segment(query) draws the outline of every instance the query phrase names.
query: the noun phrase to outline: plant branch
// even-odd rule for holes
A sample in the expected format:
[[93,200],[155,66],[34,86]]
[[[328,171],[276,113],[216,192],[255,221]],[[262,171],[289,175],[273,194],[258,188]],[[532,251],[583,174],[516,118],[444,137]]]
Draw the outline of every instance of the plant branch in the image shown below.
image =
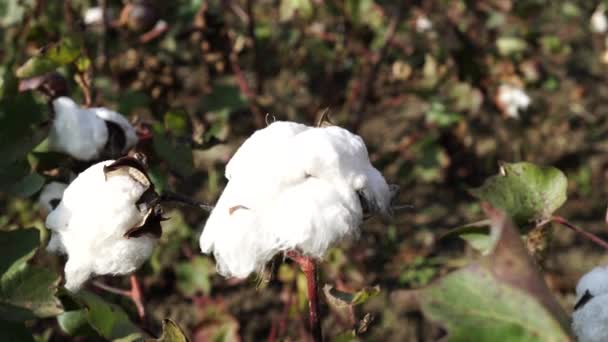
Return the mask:
[[297,263],[307,279],[307,281],[309,312],[309,325],[312,336],[314,342],[318,342],[323,341],[322,328],[320,318],[318,287],[318,272],[316,262],[310,257],[305,256],[293,251],[289,251],[287,256]]
[[607,250],[608,250],[608,242],[607,242],[594,234],[587,231],[569,222],[564,218],[560,216],[554,216],[550,218],[552,222],[558,223],[566,227],[571,229],[577,233],[580,234],[591,241]]
[[113,287],[105,284],[99,281],[93,281],[91,282],[94,286],[111,293],[127,297],[131,299],[135,305],[138,313],[138,316],[143,323],[146,317],[145,312],[144,301],[140,285],[138,279],[133,273],[130,277],[131,289],[129,290],[125,290]]
[[160,196],[161,202],[173,202],[187,205],[197,207],[204,210],[209,212],[213,210],[214,206],[193,199],[181,194],[169,191],[164,191]]
[[356,133],[363,121],[367,103],[367,99],[372,88],[374,81],[377,77],[380,66],[386,55],[391,42],[393,41],[398,25],[401,21],[404,14],[404,0],[401,0],[401,4],[397,7],[397,13],[392,18],[390,22],[385,35],[383,41],[376,58],[372,61],[368,72],[363,77],[360,84],[361,90],[358,97],[358,100],[355,104],[353,112],[354,116],[353,129]]

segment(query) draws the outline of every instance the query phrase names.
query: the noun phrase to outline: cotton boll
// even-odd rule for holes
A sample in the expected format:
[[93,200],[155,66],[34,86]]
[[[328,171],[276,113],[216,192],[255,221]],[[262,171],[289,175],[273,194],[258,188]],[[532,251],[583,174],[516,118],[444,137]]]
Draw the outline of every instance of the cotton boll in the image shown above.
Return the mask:
[[531,103],[530,97],[526,94],[524,90],[516,86],[505,84],[499,86],[497,100],[502,107],[506,115],[513,118],[519,118],[519,114],[520,110],[526,110]]
[[605,33],[608,29],[608,18],[606,17],[604,5],[600,4],[596,9],[592,15],[590,19],[590,27],[592,32],[597,33]]
[[[52,252],[67,254],[68,258],[65,269],[66,282],[65,287],[72,292],[78,290],[86,280],[95,275],[118,275],[131,273],[141,266],[150,256],[159,236],[155,233],[130,235],[134,228],[144,229],[147,222],[158,218],[156,211],[152,211],[138,203],[154,188],[144,184],[130,174],[136,172],[121,164],[118,172],[114,172],[113,166],[117,165],[128,156],[117,161],[110,160],[98,163],[90,167],[79,175],[66,189],[62,200],[56,209],[49,214],[46,220],[46,226],[53,232],[47,249]],[[161,221],[156,220],[155,225]]]
[[579,342],[595,342],[608,341],[608,267],[597,267],[583,276],[579,281],[576,288],[577,301],[573,315],[572,329],[577,337]]
[[41,191],[39,198],[39,202],[40,206],[46,210],[46,212],[50,212],[57,207],[63,196],[63,194],[68,185],[64,183],[56,182],[52,182],[45,185]]
[[94,159],[98,157],[102,151],[108,139],[108,130],[104,121],[97,116],[91,111],[85,109],[81,109],[73,100],[67,97],[59,97],[52,102],[54,110],[55,116],[49,135],[49,146],[51,150],[66,153],[77,159],[86,161]]
[[361,138],[339,127],[311,127],[289,122],[275,122],[267,127],[254,133],[237,151],[226,167],[227,185],[205,225],[200,241],[201,250],[205,253],[214,253],[220,274],[242,278],[260,269],[277,253],[292,250],[297,250],[308,257],[322,258],[328,248],[343,239],[357,236],[363,216],[362,201],[375,212],[389,213],[390,190],[381,174],[371,165],[365,145]]
[[135,129],[127,119],[121,114],[102,107],[89,109],[94,112],[97,116],[107,122],[111,122],[119,126],[124,134],[125,142],[124,140],[124,145],[122,148],[121,154],[127,153],[138,141]]

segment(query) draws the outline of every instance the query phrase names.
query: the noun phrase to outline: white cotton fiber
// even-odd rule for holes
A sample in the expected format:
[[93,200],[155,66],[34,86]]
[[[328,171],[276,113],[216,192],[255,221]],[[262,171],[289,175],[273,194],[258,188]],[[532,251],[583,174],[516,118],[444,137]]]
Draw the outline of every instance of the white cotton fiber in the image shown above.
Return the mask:
[[125,154],[134,146],[135,146],[138,140],[135,129],[127,119],[121,114],[103,107],[98,107],[94,108],[89,109],[94,112],[98,117],[106,121],[112,122],[118,125],[123,131],[125,135],[125,139],[126,143],[122,151],[123,154]]
[[65,287],[72,291],[78,290],[84,282],[92,276],[109,274],[114,275],[128,274],[136,270],[151,254],[157,239],[149,235],[128,238],[124,236],[127,231],[141,223],[145,216],[135,205],[147,188],[125,172],[106,177],[103,168],[114,161],[110,160],[95,164],[83,172],[68,186],[58,207],[49,214],[46,220],[46,226],[53,232],[47,250],[68,255],[68,260],[65,269],[66,282]]
[[200,241],[202,253],[214,253],[220,274],[242,278],[261,269],[276,253],[296,249],[305,255],[322,258],[329,247],[346,237],[352,237],[358,234],[363,215],[358,193],[365,199],[369,207],[383,214],[389,214],[390,196],[389,187],[380,173],[371,165],[365,145],[361,138],[338,126],[322,127],[311,127],[289,122],[275,122],[267,127],[254,133],[237,151],[226,167],[226,178],[230,180],[205,225]]
[[521,88],[517,86],[506,84],[501,84],[498,90],[498,101],[504,108],[505,113],[510,117],[515,118],[519,118],[519,113],[521,110],[525,110],[531,105],[531,100],[527,93]]
[[47,213],[51,212],[56,204],[61,201],[64,192],[68,185],[64,183],[58,182],[50,182],[43,187],[40,193],[39,198],[39,203],[41,207],[45,209]]
[[576,287],[577,303],[582,299],[587,303],[580,303],[578,308],[573,313],[573,317],[572,328],[579,342],[603,342],[608,341],[608,267],[597,267],[583,276]]
[[105,122],[92,111],[81,108],[71,99],[67,97],[59,97],[53,101],[55,116],[49,135],[49,146],[51,150],[66,153],[77,159],[86,161],[95,159],[99,156],[107,141],[108,137],[108,131]]
[[77,105],[70,97],[59,97],[53,101],[55,116],[49,136],[49,146],[51,150],[66,153],[77,159],[87,161],[98,159],[106,146],[109,135],[106,121],[114,123],[121,128],[125,136],[125,145],[121,152],[125,154],[137,143],[138,139],[134,128],[123,115],[103,107],[89,108],[83,108]]

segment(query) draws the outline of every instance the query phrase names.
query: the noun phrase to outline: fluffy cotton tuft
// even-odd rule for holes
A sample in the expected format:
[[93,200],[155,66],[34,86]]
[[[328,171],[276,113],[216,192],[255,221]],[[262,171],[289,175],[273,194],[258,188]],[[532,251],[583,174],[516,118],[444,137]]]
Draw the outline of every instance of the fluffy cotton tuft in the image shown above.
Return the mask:
[[55,114],[49,137],[49,145],[51,150],[66,153],[77,159],[87,161],[97,159],[100,157],[108,141],[109,134],[106,121],[112,122],[118,125],[124,131],[126,144],[121,152],[124,154],[137,143],[137,137],[134,129],[130,123],[120,114],[109,110],[105,108],[83,108],[79,106],[69,97],[59,97],[52,102]]
[[608,29],[608,19],[605,13],[605,8],[603,4],[600,4],[593,13],[590,19],[590,27],[592,32],[601,34],[606,32]]
[[580,279],[576,288],[577,302],[577,307],[573,314],[572,328],[579,342],[601,342],[608,341],[608,267],[596,267]]
[[525,92],[522,88],[515,86],[507,84],[501,84],[498,90],[498,101],[503,107],[504,112],[510,117],[515,118],[519,118],[519,114],[520,110],[526,110],[531,103],[531,99]]
[[68,258],[65,268],[66,288],[71,291],[77,291],[84,282],[94,275],[119,275],[132,273],[150,257],[157,238],[148,234],[129,238],[124,235],[146,219],[146,215],[136,203],[148,188],[137,181],[126,172],[107,176],[103,168],[115,162],[110,160],[95,164],[80,174],[65,190],[62,201],[47,217],[46,226],[53,232],[47,248],[51,252],[67,254]]
[[55,209],[58,204],[61,200],[64,192],[68,185],[64,183],[58,182],[51,182],[44,186],[39,196],[39,202],[40,206],[46,210],[46,212],[50,212]]
[[336,126],[324,127],[312,127],[290,122],[274,122],[267,127],[254,133],[238,150],[226,166],[226,177],[229,181],[206,223],[200,239],[202,253],[214,253],[218,266],[218,270],[222,275],[243,278],[260,269],[277,253],[296,249],[305,255],[317,258],[322,258],[328,248],[343,238],[357,236],[363,216],[362,200],[366,208],[387,215],[390,210],[390,194],[389,187],[380,172],[371,165],[365,144],[360,137]]

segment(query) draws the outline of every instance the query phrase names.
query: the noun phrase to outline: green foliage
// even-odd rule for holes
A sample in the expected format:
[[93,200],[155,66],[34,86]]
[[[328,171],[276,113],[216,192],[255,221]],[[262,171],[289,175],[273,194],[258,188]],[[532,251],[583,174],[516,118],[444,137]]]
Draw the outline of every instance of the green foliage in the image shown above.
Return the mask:
[[59,281],[59,276],[48,269],[28,265],[27,261],[32,258],[39,243],[39,232],[34,229],[8,231],[0,231],[0,240],[6,249],[0,268],[1,273],[0,278],[0,320],[20,322],[38,317],[50,317],[55,316],[62,312],[61,304],[55,295]]
[[358,291],[353,293],[341,291],[334,288],[333,286],[326,284],[323,290],[327,298],[331,304],[339,307],[359,305],[364,303],[371,298],[379,294],[380,292],[380,286],[368,287],[364,288]]
[[177,285],[181,292],[186,295],[189,296],[196,294],[197,292],[201,292],[206,295],[209,295],[211,291],[211,285],[210,276],[215,273],[215,266],[208,258],[201,256],[196,256],[191,260],[178,263],[175,267],[175,270],[177,278]]
[[448,330],[448,341],[494,341],[498,339],[508,341],[570,341],[568,319],[546,285],[535,264],[528,255],[516,227],[504,213],[488,207],[487,212],[491,220],[492,229],[499,240],[494,246],[491,254],[472,264],[448,275],[420,291],[420,302],[422,310],[430,319],[442,323]]
[[561,171],[553,167],[540,167],[530,163],[523,162],[519,163],[501,163],[501,173],[486,180],[482,186],[469,191],[476,197],[506,211],[518,224],[524,224],[532,222],[537,222],[548,219],[567,199],[567,179]]
[[134,341],[140,339],[144,336],[142,332],[135,324],[131,322],[125,311],[120,307],[114,304],[109,303],[97,295],[90,292],[82,290],[77,295],[73,295],[72,300],[79,304],[83,309],[69,310],[58,317],[58,322],[62,330],[66,333],[72,336],[100,336],[108,340]]
[[[67,65],[77,60],[81,56],[82,43],[81,38],[75,35],[70,35],[63,38],[58,42],[44,49],[37,55],[30,58],[27,62],[17,69],[16,76],[20,78],[25,78],[38,76],[56,69],[61,66]],[[84,59],[77,63],[78,68],[84,70],[90,62]]]
[[184,333],[181,329],[176,323],[169,319],[165,319],[163,322],[163,331],[161,336],[157,339],[153,340],[159,342],[187,342],[188,340]]
[[40,242],[38,230],[34,229],[20,229],[11,231],[0,231],[0,248],[2,255],[0,263],[0,337],[4,340],[14,340],[25,341],[33,339],[24,325],[25,321],[37,318],[44,318],[59,315],[63,310],[61,304],[56,296],[58,282],[60,277],[48,269],[28,265],[28,261],[33,257]]
[[154,149],[157,154],[162,160],[166,161],[170,168],[181,176],[184,177],[188,177],[192,175],[193,171],[193,164],[192,151],[190,147],[179,142],[174,138],[166,134],[161,124],[155,124],[153,127],[153,137]]

